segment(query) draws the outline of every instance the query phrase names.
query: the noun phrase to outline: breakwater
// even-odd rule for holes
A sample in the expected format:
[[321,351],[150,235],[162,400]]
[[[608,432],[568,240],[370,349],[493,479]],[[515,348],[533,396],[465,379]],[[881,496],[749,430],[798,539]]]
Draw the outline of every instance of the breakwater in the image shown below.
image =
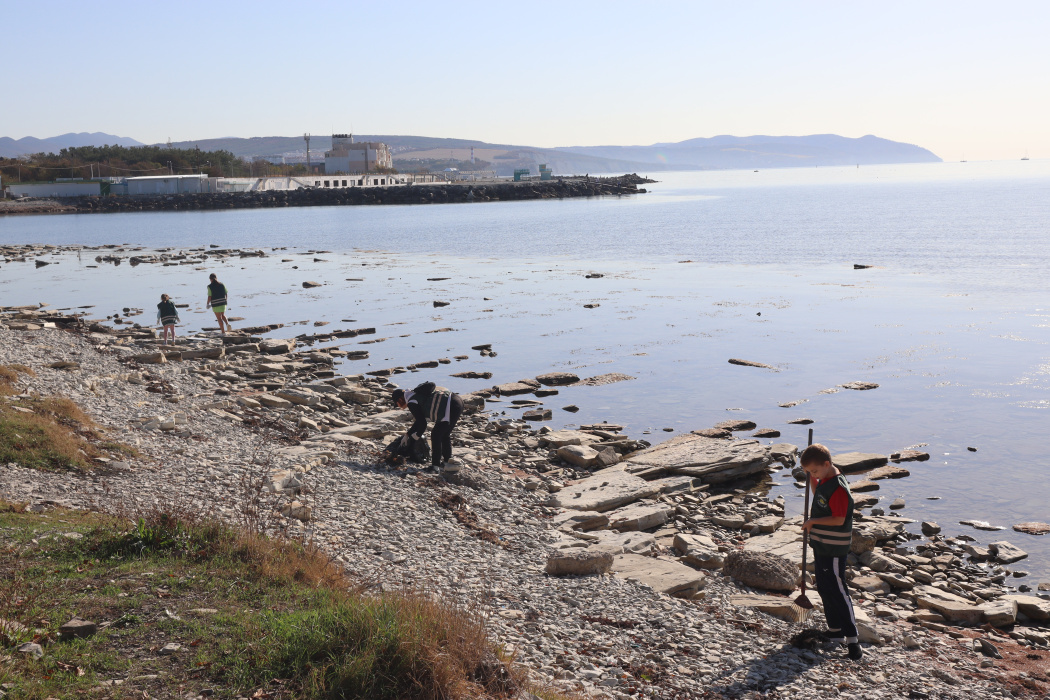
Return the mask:
[[138,196],[55,198],[11,202],[0,200],[0,214],[85,213],[107,213],[137,211],[215,210],[309,206],[440,204],[632,195],[647,192],[638,184],[652,181],[635,175],[604,178],[566,178],[548,181],[437,184],[350,188],[322,188],[230,193],[193,193]]

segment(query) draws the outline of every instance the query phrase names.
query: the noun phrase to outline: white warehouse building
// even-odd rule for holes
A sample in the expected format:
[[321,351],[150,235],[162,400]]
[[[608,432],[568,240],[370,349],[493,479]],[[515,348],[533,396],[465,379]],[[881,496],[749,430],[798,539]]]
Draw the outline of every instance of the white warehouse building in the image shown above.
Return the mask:
[[208,176],[203,174],[194,174],[190,175],[174,175],[131,177],[127,178],[127,194],[135,195],[198,193],[211,191]]

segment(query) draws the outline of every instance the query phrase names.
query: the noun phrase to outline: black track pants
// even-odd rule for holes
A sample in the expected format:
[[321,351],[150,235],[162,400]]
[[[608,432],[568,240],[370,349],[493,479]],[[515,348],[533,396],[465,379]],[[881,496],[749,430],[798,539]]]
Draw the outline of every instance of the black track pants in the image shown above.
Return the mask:
[[838,632],[837,637],[842,637],[847,642],[857,642],[858,633],[853,608],[845,578],[846,564],[846,557],[829,557],[814,555],[816,586],[822,600],[829,631]]
[[451,433],[462,413],[463,403],[459,395],[453,394],[449,409],[450,421],[438,421],[432,429],[431,435],[432,455],[431,453],[432,464],[437,465],[450,459],[452,455]]

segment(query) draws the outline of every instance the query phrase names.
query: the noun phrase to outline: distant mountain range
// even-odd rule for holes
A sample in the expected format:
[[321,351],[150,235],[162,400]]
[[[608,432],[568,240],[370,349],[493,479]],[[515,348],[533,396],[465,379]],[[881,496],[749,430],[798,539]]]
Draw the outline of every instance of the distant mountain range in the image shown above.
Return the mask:
[[[383,141],[393,150],[395,166],[406,169],[426,160],[469,160],[471,146],[479,157],[491,162],[499,174],[509,174],[516,168],[528,167],[535,171],[538,164],[545,163],[557,173],[598,173],[678,170],[832,166],[867,164],[941,162],[940,158],[926,149],[869,135],[857,138],[827,134],[804,136],[720,136],[644,146],[612,146],[541,148],[504,144],[494,144],[476,140],[393,135],[355,135],[358,141]],[[180,148],[198,146],[203,150],[224,149],[246,158],[302,151],[306,147],[302,137],[257,137],[248,139],[228,138],[176,143]],[[330,136],[319,136],[311,138],[311,151],[319,160],[331,144]]]
[[83,132],[79,133],[69,133],[53,137],[41,139],[33,137],[25,137],[17,140],[9,137],[0,137],[0,157],[16,157],[22,155],[38,153],[59,153],[63,148],[87,146],[119,145],[126,146],[140,146],[145,144],[132,138],[116,136],[99,132],[92,133]]
[[[449,163],[469,161],[472,147],[477,158],[489,162],[499,174],[506,175],[521,167],[536,171],[538,164],[545,163],[555,172],[562,174],[644,172],[683,170],[832,166],[867,164],[941,162],[940,158],[926,149],[869,135],[857,138],[826,134],[803,136],[719,136],[645,146],[575,146],[550,149],[506,144],[494,144],[476,140],[396,135],[354,135],[357,141],[379,141],[387,144],[393,152],[395,167],[407,170],[421,166],[443,167]],[[304,151],[305,143],[301,136],[275,137],[233,137],[174,142],[173,146],[180,148],[198,147],[202,150],[227,150],[242,158],[269,157]],[[0,138],[0,156],[11,157],[29,153],[56,152],[66,147],[89,145],[144,145],[134,139],[101,133],[73,133],[47,139],[28,137],[22,139]],[[331,146],[331,137],[319,135],[311,138],[311,153],[318,161]]]
[[830,134],[804,136],[720,136],[692,139],[676,143],[660,143],[649,146],[608,146],[559,148],[562,152],[632,161],[675,169],[821,166],[927,162],[940,162],[941,158],[926,149],[869,135],[858,138],[851,138]]

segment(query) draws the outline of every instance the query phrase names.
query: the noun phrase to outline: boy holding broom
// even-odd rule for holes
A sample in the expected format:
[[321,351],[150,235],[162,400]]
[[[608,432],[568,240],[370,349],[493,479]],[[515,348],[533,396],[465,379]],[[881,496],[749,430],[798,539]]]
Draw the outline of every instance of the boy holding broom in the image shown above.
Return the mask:
[[863,652],[859,643],[855,617],[845,578],[847,557],[850,551],[854,502],[845,478],[833,464],[829,450],[821,444],[812,444],[801,454],[801,464],[808,476],[813,493],[812,507],[802,527],[809,532],[809,542],[814,555],[816,586],[822,600],[828,627],[827,638],[833,642],[847,645],[849,659],[857,661],[862,658]]

